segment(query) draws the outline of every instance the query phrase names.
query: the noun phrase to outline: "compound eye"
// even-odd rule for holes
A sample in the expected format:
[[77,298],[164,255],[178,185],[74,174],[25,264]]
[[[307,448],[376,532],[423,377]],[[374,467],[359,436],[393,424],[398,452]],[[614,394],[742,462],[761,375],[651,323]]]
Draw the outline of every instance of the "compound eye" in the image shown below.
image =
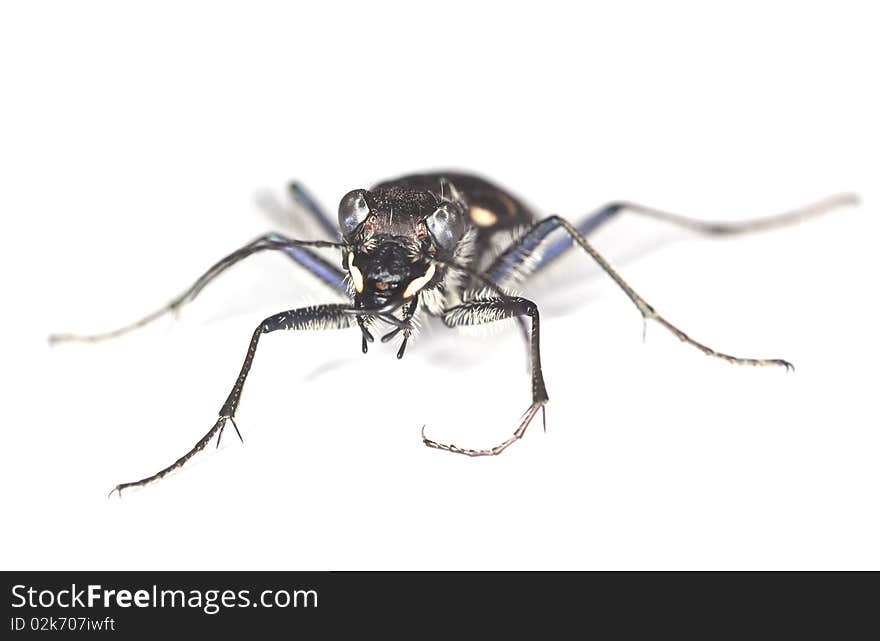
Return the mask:
[[436,211],[425,221],[428,229],[437,246],[447,252],[452,251],[464,233],[466,223],[463,208],[455,203],[447,202],[440,205]]
[[353,237],[357,230],[370,214],[370,210],[365,198],[365,193],[363,189],[356,189],[346,194],[342,199],[339,206],[338,219],[340,229],[344,237],[349,240]]

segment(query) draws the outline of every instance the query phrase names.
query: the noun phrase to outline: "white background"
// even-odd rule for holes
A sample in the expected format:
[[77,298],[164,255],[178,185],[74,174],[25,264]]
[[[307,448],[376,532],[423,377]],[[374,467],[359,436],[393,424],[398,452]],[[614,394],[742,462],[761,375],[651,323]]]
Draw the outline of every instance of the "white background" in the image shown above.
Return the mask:
[[[878,500],[877,333],[878,20],[869,3],[618,3],[588,10],[569,3],[184,3],[11,3],[0,11],[3,328],[0,565],[5,568],[240,568],[267,569],[422,568],[880,568]],[[505,439],[530,399],[516,332],[475,339],[429,326],[400,363],[389,345],[361,356],[357,331],[271,335],[262,342],[239,415],[244,446],[232,435],[163,482],[107,500],[112,485],[151,473],[183,453],[209,428],[238,371],[252,328],[269,313],[333,298],[279,256],[257,256],[224,276],[180,316],[113,343],[48,347],[45,338],[52,331],[99,331],[127,322],[167,301],[213,261],[272,226],[255,205],[254,194],[300,178],[331,210],[345,191],[405,172],[436,167],[468,168],[496,178],[544,212],[576,218],[609,200],[624,198],[715,221],[771,214],[847,189],[860,192],[863,204],[796,228],[723,241],[703,239],[630,217],[595,235],[595,243],[654,307],[697,338],[733,354],[790,358],[798,371],[740,368],[706,358],[651,324],[643,345],[640,316],[627,299],[582,256],[572,256],[525,290],[543,306],[543,358],[550,397],[547,434],[537,424],[502,457],[475,460],[426,449],[418,437],[424,422],[431,437],[481,448]]]

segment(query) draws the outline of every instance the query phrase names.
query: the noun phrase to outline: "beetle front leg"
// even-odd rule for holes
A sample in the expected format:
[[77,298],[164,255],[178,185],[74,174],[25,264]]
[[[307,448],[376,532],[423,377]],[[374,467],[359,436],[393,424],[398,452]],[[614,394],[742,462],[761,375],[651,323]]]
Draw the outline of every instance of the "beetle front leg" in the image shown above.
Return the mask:
[[529,346],[532,395],[532,403],[525,413],[515,432],[506,440],[492,448],[484,449],[470,449],[434,441],[425,436],[423,426],[422,433],[423,443],[427,446],[433,448],[474,457],[498,455],[522,437],[537,412],[541,409],[546,424],[545,405],[549,399],[544,382],[540,359],[539,316],[537,305],[528,299],[517,297],[476,299],[446,310],[443,315],[443,322],[449,327],[454,327],[480,324],[498,321],[509,318],[528,316],[531,320],[531,327],[529,333]]
[[137,481],[119,484],[109,493],[118,492],[120,496],[122,490],[132,487],[139,487],[160,479],[183,466],[186,462],[206,447],[216,434],[218,441],[218,445],[227,421],[232,423],[238,433],[234,418],[240,403],[245,383],[251,368],[261,335],[280,330],[298,330],[339,329],[349,327],[355,324],[358,317],[345,312],[351,308],[345,305],[320,305],[301,308],[284,312],[268,317],[255,329],[239,374],[226,400],[220,410],[218,419],[212,427],[189,451],[173,463],[154,474]]

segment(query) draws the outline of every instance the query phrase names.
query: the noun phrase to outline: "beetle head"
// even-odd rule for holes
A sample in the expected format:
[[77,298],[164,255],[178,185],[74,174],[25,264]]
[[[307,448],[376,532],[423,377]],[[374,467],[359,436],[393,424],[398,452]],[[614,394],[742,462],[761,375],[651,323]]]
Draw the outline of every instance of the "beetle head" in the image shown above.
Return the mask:
[[374,308],[409,301],[421,291],[432,289],[442,282],[444,269],[433,257],[451,258],[467,228],[466,204],[451,184],[445,182],[440,196],[428,191],[417,191],[395,188],[370,191],[359,189],[351,191],[342,198],[339,208],[339,226],[349,249],[343,260],[343,268],[349,272],[356,299],[363,307]]

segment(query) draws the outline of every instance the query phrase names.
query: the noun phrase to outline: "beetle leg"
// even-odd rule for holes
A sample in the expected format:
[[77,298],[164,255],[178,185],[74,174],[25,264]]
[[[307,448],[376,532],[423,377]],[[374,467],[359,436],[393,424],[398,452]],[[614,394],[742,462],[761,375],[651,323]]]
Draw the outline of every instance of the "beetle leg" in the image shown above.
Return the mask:
[[707,355],[736,364],[758,366],[776,365],[784,367],[788,370],[793,369],[793,365],[788,361],[777,358],[770,359],[748,358],[739,357],[720,352],[690,337],[683,331],[663,317],[636,292],[616,271],[608,262],[580,233],[571,223],[558,216],[551,216],[537,224],[535,228],[552,225],[565,231],[600,267],[624,292],[638,309],[642,315],[644,321],[653,320],[665,328],[680,340],[698,349]]
[[446,310],[443,315],[443,322],[449,327],[454,327],[487,323],[514,317],[528,316],[531,320],[529,335],[529,343],[532,396],[532,403],[525,413],[515,432],[507,439],[494,447],[486,449],[476,449],[462,448],[456,445],[442,443],[429,439],[422,428],[422,437],[424,445],[433,448],[474,457],[498,455],[522,437],[538,410],[544,411],[544,407],[549,398],[546,390],[540,361],[539,320],[538,308],[532,301],[519,297],[475,299]]
[[297,204],[307,210],[322,229],[330,238],[339,238],[340,234],[335,222],[317,202],[301,182],[293,181],[288,184],[288,192],[292,200]]
[[[795,224],[838,208],[858,204],[859,196],[849,193],[835,195],[794,210],[780,214],[732,222],[712,222],[695,219],[630,202],[616,202],[606,205],[583,220],[574,227],[580,235],[586,237],[619,214],[626,212],[665,222],[702,234],[717,236],[725,236],[762,231]],[[531,258],[548,235],[559,227],[546,220],[534,226],[496,259],[485,273],[494,281],[502,284],[511,279],[536,273],[552,263],[572,246],[570,238],[559,239],[541,251],[539,257]]]
[[89,335],[65,334],[54,334],[49,337],[50,344],[62,342],[96,342],[121,336],[134,330],[145,326],[169,313],[176,313],[185,305],[193,301],[204,287],[225,271],[248,256],[261,251],[274,250],[283,252],[318,278],[341,293],[348,294],[343,273],[307,247],[341,247],[339,243],[324,241],[300,241],[287,238],[277,233],[270,233],[259,237],[250,243],[221,259],[200,276],[186,291],[161,308],[132,323],[111,331]]
[[121,496],[122,490],[133,487],[139,487],[160,479],[183,466],[190,459],[206,447],[215,436],[219,439],[227,422],[231,422],[238,433],[234,418],[240,403],[244,385],[250,371],[261,336],[279,330],[339,329],[349,327],[354,324],[357,317],[343,312],[348,307],[344,305],[320,305],[301,308],[276,314],[265,319],[254,331],[242,367],[233,387],[220,410],[218,419],[208,432],[185,454],[173,463],[154,474],[137,481],[119,484],[110,493],[117,492]]

